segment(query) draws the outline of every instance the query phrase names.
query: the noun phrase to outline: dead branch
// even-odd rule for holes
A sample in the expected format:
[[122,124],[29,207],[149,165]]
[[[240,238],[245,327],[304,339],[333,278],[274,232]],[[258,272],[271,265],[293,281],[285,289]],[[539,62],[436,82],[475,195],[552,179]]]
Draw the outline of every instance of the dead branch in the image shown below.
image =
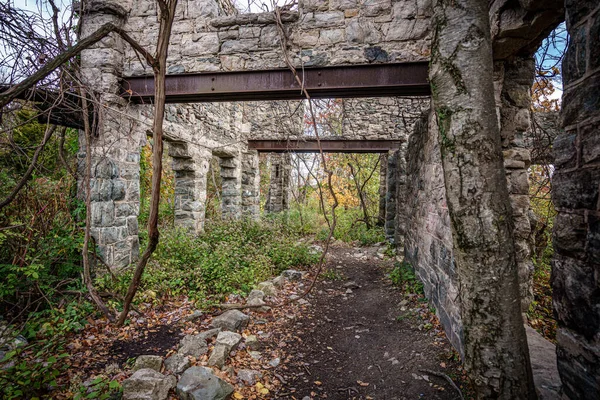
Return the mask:
[[160,21],[158,41],[156,51],[156,61],[152,64],[155,82],[155,100],[153,130],[154,145],[153,150],[153,167],[151,200],[148,224],[148,244],[137,265],[123,304],[123,310],[118,318],[117,325],[122,326],[126,319],[146,266],[159,241],[158,221],[159,215],[160,189],[162,176],[163,130],[166,96],[165,80],[169,42],[177,4],[177,0],[157,0],[160,8]]

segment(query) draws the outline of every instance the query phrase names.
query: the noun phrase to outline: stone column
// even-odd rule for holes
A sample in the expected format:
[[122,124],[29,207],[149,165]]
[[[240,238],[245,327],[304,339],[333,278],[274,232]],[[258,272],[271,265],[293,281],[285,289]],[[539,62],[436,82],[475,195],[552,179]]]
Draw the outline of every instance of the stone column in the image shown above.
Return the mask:
[[221,198],[222,204],[222,217],[225,219],[239,219],[242,214],[242,164],[239,155],[238,157],[220,158],[220,171],[222,182],[222,194]]
[[242,187],[242,215],[255,219],[259,218],[260,214],[260,208],[259,204],[260,200],[260,181],[259,158],[257,151],[249,151],[242,154],[242,179],[241,183]]
[[387,182],[387,172],[388,154],[381,154],[379,162],[380,164],[380,173],[379,196],[378,223],[379,226],[385,226],[386,204]]
[[186,228],[193,233],[199,233],[203,231],[205,218],[205,212],[207,193],[207,177],[210,165],[212,154],[209,150],[186,142],[171,142],[169,145],[169,154],[173,160],[172,166],[175,176],[175,226]]
[[570,37],[569,46],[562,67],[564,88],[561,121],[564,131],[554,141],[555,169],[552,188],[554,204],[558,213],[554,223],[553,241],[555,253],[553,260],[552,282],[554,311],[558,321],[557,340],[558,367],[563,385],[563,392],[570,399],[600,399],[600,172],[600,46],[598,41],[600,36],[600,3],[596,0],[565,1],[566,6],[567,26]]
[[395,151],[388,154],[387,175],[386,210],[385,233],[387,240],[393,243],[395,239],[396,219],[396,208],[397,186],[397,171],[399,151]]
[[523,314],[527,312],[533,299],[533,264],[531,258],[531,227],[529,219],[529,193],[528,170],[531,163],[531,155],[525,139],[526,133],[530,127],[530,110],[532,101],[530,91],[534,79],[535,65],[533,58],[527,57],[505,62],[499,62],[495,64],[497,83],[497,103],[499,107],[500,127],[505,168],[512,209],[514,225],[515,255],[518,266],[520,287],[521,307]]
[[[119,96],[119,80],[122,74],[124,54],[124,42],[116,35],[113,34],[81,53],[81,71],[88,90],[94,93],[94,103],[104,105],[97,108],[99,125],[95,129],[91,140],[92,154],[91,199],[91,233],[98,247],[99,256],[111,267],[120,268],[136,261],[139,256],[138,223],[137,218],[139,211],[139,172],[140,150],[145,138],[135,120],[128,117],[129,109],[126,101]],[[118,26],[122,26],[131,7],[130,1],[107,0],[103,2],[102,7],[91,7],[90,2],[86,2],[86,11],[82,17],[82,38],[88,36],[105,23],[110,22]],[[78,168],[80,180],[78,184],[79,199],[85,198],[85,188],[82,183],[85,172],[85,134],[80,132],[80,153],[78,157]]]
[[270,154],[271,166],[271,177],[269,190],[265,207],[265,211],[275,213],[285,211],[289,209],[290,183],[290,174],[291,170],[290,161],[290,155],[286,153],[282,154]]
[[401,251],[403,250],[404,242],[408,220],[407,209],[406,211],[407,191],[407,166],[406,153],[408,142],[403,142],[398,151],[396,179],[396,213],[394,236],[394,244]]

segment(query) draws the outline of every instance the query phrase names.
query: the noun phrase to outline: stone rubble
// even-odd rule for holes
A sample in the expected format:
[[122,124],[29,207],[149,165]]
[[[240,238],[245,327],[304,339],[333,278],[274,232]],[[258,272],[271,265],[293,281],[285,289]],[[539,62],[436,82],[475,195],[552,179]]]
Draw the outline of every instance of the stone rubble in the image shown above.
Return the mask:
[[161,373],[163,362],[163,358],[159,356],[155,355],[139,355],[136,359],[133,369],[134,372],[141,369],[151,369]]
[[177,393],[182,400],[225,400],[233,393],[234,389],[231,385],[215,375],[211,369],[206,367],[191,367],[183,373],[176,387]]
[[212,327],[230,331],[236,331],[240,330],[246,326],[249,321],[249,317],[241,311],[237,310],[229,310],[213,319],[211,325]]
[[173,375],[166,376],[152,369],[140,369],[122,383],[123,393],[122,400],[166,400],[168,397],[168,393],[176,384],[176,379]]

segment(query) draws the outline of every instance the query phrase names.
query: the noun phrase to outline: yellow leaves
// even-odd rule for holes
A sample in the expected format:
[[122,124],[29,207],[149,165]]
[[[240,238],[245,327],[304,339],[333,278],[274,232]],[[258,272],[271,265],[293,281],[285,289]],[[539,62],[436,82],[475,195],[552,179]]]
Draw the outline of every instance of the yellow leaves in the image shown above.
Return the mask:
[[237,392],[234,392],[233,397],[235,399],[240,400],[244,399],[244,397],[241,393]]
[[258,382],[255,385],[255,387],[260,394],[265,395],[269,394],[269,390],[265,387],[264,386],[262,383]]

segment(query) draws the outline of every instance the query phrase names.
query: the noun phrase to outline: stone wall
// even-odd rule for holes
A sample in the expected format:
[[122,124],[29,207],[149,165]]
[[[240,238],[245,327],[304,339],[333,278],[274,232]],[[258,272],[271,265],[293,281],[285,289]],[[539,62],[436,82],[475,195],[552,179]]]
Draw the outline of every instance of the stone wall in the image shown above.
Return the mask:
[[[383,0],[308,0],[299,2],[298,10],[282,13],[291,62],[299,67],[386,62],[426,60],[429,54],[431,0],[405,0],[401,1]],[[282,68],[286,67],[273,13],[225,15],[215,2],[210,0],[189,0],[180,4],[173,29],[168,65],[170,74],[209,71],[248,70]],[[125,29],[146,48],[153,49],[157,38],[157,23],[155,3],[150,0],[133,0],[132,12]],[[125,75],[130,76],[150,73],[149,69],[141,64],[133,51],[128,51],[125,58]]]
[[444,327],[447,337],[460,354],[463,355],[462,334],[462,325],[458,300],[459,283],[454,261],[452,236],[449,213],[446,203],[446,194],[440,149],[437,137],[437,124],[431,114],[424,114],[415,127],[415,132],[410,138],[406,155],[407,172],[406,201],[401,210],[406,216],[406,232],[404,242],[404,257],[414,268],[418,277],[423,283],[426,296],[436,308],[436,313]]
[[556,169],[553,177],[553,200],[558,213],[554,225],[553,241],[555,250],[552,279],[554,309],[558,324],[557,337],[557,351],[558,365],[564,392],[570,399],[600,399],[600,194],[600,5],[596,0],[565,1],[567,11],[567,27],[571,38],[562,68],[564,88],[561,117],[563,131],[554,142],[554,161]]
[[531,154],[530,149],[526,147],[526,134],[530,127],[531,105],[532,101],[530,91],[534,77],[535,63],[532,57],[517,57],[510,61],[497,61],[494,66],[495,78],[496,101],[498,112],[504,162],[513,216],[516,259],[518,265],[521,301],[521,308],[524,316],[528,310],[533,298],[533,264],[531,260],[532,241],[531,234],[531,224],[529,218],[530,205],[529,198],[528,168],[531,163]]
[[276,213],[288,210],[290,201],[290,185],[291,171],[290,156],[287,152],[280,154],[270,154],[270,183],[265,206],[265,211],[267,212]]

